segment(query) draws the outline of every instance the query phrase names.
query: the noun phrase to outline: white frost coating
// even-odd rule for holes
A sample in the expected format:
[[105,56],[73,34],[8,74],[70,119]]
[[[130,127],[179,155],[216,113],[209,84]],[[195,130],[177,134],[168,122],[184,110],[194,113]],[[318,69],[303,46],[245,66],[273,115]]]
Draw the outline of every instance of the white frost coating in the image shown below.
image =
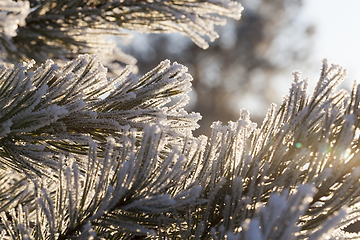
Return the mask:
[[321,228],[319,229],[314,233],[313,233],[309,239],[310,240],[315,240],[319,239],[320,240],[325,240],[330,238],[328,237],[332,234],[331,233],[330,231],[335,228],[342,219],[344,219],[347,215],[346,211],[346,207],[345,207],[339,211],[335,212],[332,216],[323,223]]
[[30,12],[30,4],[27,0],[17,1],[17,2],[10,0],[4,0],[0,1],[0,32],[4,33],[6,36],[11,37],[16,36],[16,31],[18,27],[19,26],[23,26],[27,23],[25,23],[25,19]]
[[[31,114],[27,116],[23,115],[17,115],[16,118],[16,122],[13,122],[15,126],[15,123],[21,125],[22,120],[23,122],[27,121],[29,124],[25,127],[20,127],[16,129],[13,130],[14,133],[27,132],[35,131],[35,130],[40,128],[41,127],[49,125],[68,113],[69,112],[65,109],[59,106],[53,105],[46,109],[43,109],[39,111],[31,113]],[[12,120],[15,121],[15,119]]]
[[305,213],[312,198],[311,198],[315,193],[315,189],[310,185],[300,185],[296,194],[289,194],[289,190],[285,190],[280,194],[272,193],[267,203],[257,208],[254,217],[250,219],[247,219],[242,223],[240,232],[236,234],[236,231],[232,234],[228,232],[227,235],[234,239],[254,239],[258,240],[269,239],[279,239],[286,240],[295,239],[295,233],[299,231],[300,227],[296,226],[300,216]]
[[108,208],[109,200],[111,198],[114,191],[114,189],[110,184],[107,189],[106,194],[100,206],[95,214],[89,218],[89,221],[91,221],[98,218],[104,214]]
[[[153,31],[172,32],[179,31],[183,34],[189,36],[195,44],[205,49],[210,45],[203,39],[206,35],[211,42],[218,38],[218,34],[215,30],[215,25],[223,25],[227,22],[225,17],[230,17],[236,19],[240,19],[243,8],[240,3],[235,1],[223,0],[214,0],[205,2],[178,1],[177,4],[170,7],[168,2],[148,1],[143,2],[142,7],[149,9],[147,13],[142,13],[141,17],[144,20],[140,23],[135,21],[133,22],[124,23],[122,27],[143,32],[155,32]],[[157,16],[154,12],[164,13],[163,17],[157,18],[155,22],[151,19]],[[170,21],[170,19],[175,19],[175,21]]]

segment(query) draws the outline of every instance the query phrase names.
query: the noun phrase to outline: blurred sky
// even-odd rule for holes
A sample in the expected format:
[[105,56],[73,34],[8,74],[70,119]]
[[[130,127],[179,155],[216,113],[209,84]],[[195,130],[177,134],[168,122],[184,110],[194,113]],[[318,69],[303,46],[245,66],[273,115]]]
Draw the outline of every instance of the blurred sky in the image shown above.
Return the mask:
[[[327,58],[330,63],[338,64],[348,70],[348,76],[340,87],[350,91],[354,80],[360,83],[360,16],[359,12],[360,6],[360,0],[303,0],[303,5],[298,18],[291,24],[304,24],[305,27],[312,23],[316,29],[311,41],[310,54],[305,62],[293,63],[286,69],[280,73],[271,80],[272,87],[277,92],[274,92],[274,103],[280,104],[284,95],[287,95],[292,82],[291,72],[298,69],[302,74],[302,78],[310,77],[308,93],[312,94],[314,86],[319,78],[320,70],[323,58]],[[238,101],[238,108],[245,108],[249,110],[252,115],[264,116],[268,106],[263,106],[257,101],[258,97],[255,95],[248,98],[243,98]],[[301,37],[288,36],[286,40],[291,42],[295,49],[304,44]]]
[[[320,66],[321,60],[325,57],[329,59],[329,62],[339,64],[348,70],[348,76],[342,87],[351,88],[353,80],[360,82],[360,16],[359,12],[360,6],[360,0],[304,0],[304,7],[301,16],[303,20],[314,24],[316,28],[314,39],[314,44],[312,47],[313,50],[309,59],[311,63]],[[302,69],[303,74],[310,77],[312,83],[319,77],[319,66],[314,69],[306,70]]]
[[[292,82],[291,72],[295,70],[302,72],[302,77],[309,77],[309,93],[312,93],[314,87],[319,77],[322,59],[326,57],[330,63],[335,63],[340,65],[348,70],[348,76],[341,87],[351,91],[353,80],[357,80],[360,84],[360,16],[359,12],[360,6],[360,0],[303,0],[303,4],[299,17],[294,24],[304,24],[305,27],[312,23],[315,27],[315,32],[311,42],[311,50],[306,63],[294,63],[273,79],[271,79],[274,91],[274,103],[281,104],[283,95],[287,95]],[[248,98],[244,97],[236,100],[234,107],[236,109],[246,108],[250,111],[251,115],[265,116],[268,106],[260,103],[258,96],[255,95]],[[133,39],[133,44],[137,44],[137,49],[145,53],[151,48],[142,37],[146,37],[138,33]],[[303,42],[301,36],[297,36],[293,33],[287,40],[292,42],[294,48],[299,48]],[[172,46],[178,46],[173,49],[181,49],[190,41],[179,41],[180,38],[178,33],[174,37]],[[220,35],[220,40],[229,40],[229,36],[224,36]],[[191,97],[192,100],[196,99],[193,93]],[[149,56],[154,53],[148,52]]]

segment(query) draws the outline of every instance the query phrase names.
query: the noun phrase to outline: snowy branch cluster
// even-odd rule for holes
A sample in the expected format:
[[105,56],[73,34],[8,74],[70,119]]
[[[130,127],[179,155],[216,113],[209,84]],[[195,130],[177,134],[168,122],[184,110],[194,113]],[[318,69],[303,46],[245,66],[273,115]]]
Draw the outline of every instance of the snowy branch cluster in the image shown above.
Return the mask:
[[[50,60],[35,68],[34,61],[0,69],[0,221],[0,239],[260,239],[360,239],[360,234],[346,232],[345,228],[359,219],[360,175],[359,161],[360,85],[354,83],[352,93],[334,90],[346,75],[345,69],[324,60],[319,80],[312,95],[307,94],[308,79],[302,79],[299,72],[293,72],[294,81],[288,94],[279,107],[272,105],[261,127],[251,121],[248,111],[240,110],[240,120],[223,125],[220,121],[213,123],[211,136],[194,137],[191,132],[198,127],[199,114],[185,111],[192,80],[185,66],[166,60],[140,78],[132,74],[129,67],[121,70],[119,76],[107,79],[105,67],[95,55],[81,55],[62,66]],[[55,44],[55,49],[62,44],[48,37],[53,36],[61,42],[62,34],[73,34],[71,30],[76,23],[81,34],[93,28],[98,33],[108,32],[116,23],[124,28],[145,31],[183,31],[200,45],[205,46],[199,35],[215,36],[213,25],[223,21],[213,14],[239,17],[241,6],[235,2],[221,1],[64,1],[63,5],[44,0],[30,2],[31,12],[26,1],[1,3],[1,17],[8,16],[13,22],[1,21],[1,44],[17,42],[10,36],[30,37]],[[26,35],[28,24],[53,26],[45,30],[49,35]],[[74,36],[73,46],[82,45]],[[23,20],[26,14],[38,17],[29,19]],[[25,54],[15,48],[16,53]]]
[[[206,49],[208,45],[204,37],[208,37],[211,42],[219,37],[213,27],[217,25],[224,25],[226,21],[225,17],[240,18],[242,7],[239,3],[229,0],[198,1],[188,0],[173,1],[167,0],[156,1],[150,0],[116,0],[112,1],[102,0],[87,1],[77,0],[52,1],[48,0],[31,0],[19,1],[5,0],[0,3],[1,18],[0,25],[5,33],[0,36],[1,60],[5,62],[27,61],[34,59],[38,62],[44,62],[49,58],[61,60],[74,59],[78,54],[99,53],[110,68],[116,62],[121,62],[126,64],[135,65],[137,59],[122,52],[115,42],[111,41],[107,36],[126,36],[131,35],[129,29],[147,33],[172,32],[178,31],[188,36],[198,45]],[[119,74],[119,65],[110,69]]]

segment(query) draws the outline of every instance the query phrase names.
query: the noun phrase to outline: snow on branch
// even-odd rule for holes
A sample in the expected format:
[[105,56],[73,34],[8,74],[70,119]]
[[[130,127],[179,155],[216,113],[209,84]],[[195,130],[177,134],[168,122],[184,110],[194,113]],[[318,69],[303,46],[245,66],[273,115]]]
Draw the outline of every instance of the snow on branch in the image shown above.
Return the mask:
[[[169,224],[176,221],[170,214],[177,209],[180,210],[185,206],[197,204],[201,187],[194,186],[180,191],[176,190],[176,184],[190,173],[183,168],[184,160],[180,153],[175,151],[165,159],[161,158],[159,148],[166,141],[161,130],[161,126],[154,125],[144,130],[144,136],[140,143],[137,147],[131,144],[137,141],[136,129],[132,129],[123,134],[122,139],[117,141],[110,137],[107,143],[105,154],[99,154],[95,142],[90,143],[88,159],[83,173],[79,171],[78,165],[71,156],[67,157],[61,155],[58,167],[58,179],[48,184],[44,182],[35,182],[35,200],[28,203],[25,207],[21,205],[8,216],[3,211],[1,218],[5,231],[12,236],[33,239],[66,239],[78,237],[80,239],[93,236],[108,239],[115,234],[120,238],[130,234],[157,236],[157,230],[164,228],[160,223],[165,222]],[[121,145],[120,152],[115,151],[117,145]],[[56,193],[52,193],[51,189],[55,189]]]
[[[203,48],[207,48],[209,44],[201,37],[207,35],[212,42],[219,36],[214,29],[214,25],[224,25],[226,21],[225,17],[240,19],[242,8],[241,4],[235,1],[227,0],[203,1],[191,1],[187,0],[175,1],[160,1],[146,0],[134,1],[130,0],[109,2],[105,1],[93,2],[79,1],[62,4],[61,8],[56,5],[47,3],[38,5],[36,10],[31,14],[27,24],[38,24],[42,21],[53,21],[59,19],[65,24],[75,28],[72,32],[76,29],[80,30],[84,27],[95,30],[88,34],[115,33],[120,33],[120,29],[128,29],[143,32],[170,32],[179,31],[189,36],[197,44]],[[66,30],[71,30],[71,28],[66,28]]]
[[202,1],[191,1],[187,0],[175,1],[154,1],[150,0],[138,1],[130,1],[125,1],[113,8],[111,17],[118,18],[121,27],[132,30],[146,32],[171,32],[178,31],[190,37],[196,44],[204,49],[208,48],[208,44],[204,38],[206,36],[212,41],[219,37],[214,28],[215,25],[224,25],[226,21],[225,17],[240,19],[243,8],[239,2],[228,0]]
[[[273,104],[259,129],[250,119],[248,111],[240,110],[240,120],[223,125],[220,121],[213,123],[211,137],[193,137],[190,130],[195,126],[198,115],[183,112],[186,97],[174,103],[168,102],[173,96],[185,94],[189,89],[190,78],[183,66],[165,61],[139,79],[126,70],[115,79],[107,79],[103,68],[96,57],[84,55],[61,68],[49,61],[34,72],[28,70],[29,66],[24,64],[12,69],[2,68],[0,75],[1,118],[0,159],[3,166],[0,172],[2,186],[0,190],[1,227],[5,229],[2,236],[10,239],[23,238],[27,239],[106,238],[112,237],[119,239],[132,237],[198,239],[289,239],[354,238],[359,236],[345,231],[348,226],[360,219],[359,208],[360,190],[357,186],[360,181],[359,122],[360,85],[355,83],[350,94],[344,91],[336,92],[335,88],[346,75],[345,69],[324,60],[320,78],[312,95],[307,95],[307,79],[302,79],[299,72],[293,72],[294,82],[279,109]],[[13,177],[5,176],[6,169],[18,170]]]
[[[187,113],[183,108],[188,98],[186,94],[190,90],[191,82],[191,77],[186,73],[187,69],[181,65],[175,63],[171,65],[169,61],[164,62],[139,80],[126,69],[118,78],[106,79],[106,70],[96,56],[83,55],[60,68],[50,60],[33,72],[28,70],[31,65],[21,64],[13,69],[2,68],[0,74],[0,162],[17,170],[29,171],[38,174],[46,170],[45,166],[53,169],[58,164],[51,156],[60,152],[85,155],[88,149],[87,144],[91,137],[101,146],[105,147],[107,136],[120,137],[124,131],[130,127],[142,129],[151,124],[162,124],[169,129],[168,134],[175,138],[191,134],[191,130],[195,129],[200,115],[193,113]],[[171,97],[180,96],[180,100],[170,103]]]
[[[3,61],[12,62],[34,59],[38,62],[43,62],[50,57],[58,60],[73,59],[79,54],[92,53],[101,54],[110,66],[116,61],[135,66],[136,58],[122,52],[115,42],[110,41],[108,36],[128,36],[131,30],[149,33],[168,32],[180,32],[190,37],[196,44],[204,49],[208,47],[207,38],[212,41],[219,37],[214,28],[215,25],[224,25],[227,17],[239,19],[243,8],[237,1],[227,0],[195,1],[190,0],[172,1],[159,1],[145,0],[135,1],[131,0],[119,1],[86,1],[82,0],[70,1],[52,1],[48,0],[42,1],[31,1],[31,10],[28,1],[19,1],[15,2],[7,0],[0,5],[0,17],[3,15],[3,22],[0,18],[0,31],[5,32],[7,37],[1,36],[0,47]],[[10,16],[16,17],[16,19],[9,21]],[[11,15],[15,9],[17,14]]]
[[[314,186],[315,191],[308,195],[312,197],[298,214],[297,220],[291,219],[291,224],[282,226],[278,233],[288,231],[289,235],[284,235],[286,240],[292,233],[305,238],[313,236],[315,240],[326,234],[331,234],[330,229],[343,226],[358,219],[358,211],[352,211],[352,215],[346,223],[338,223],[345,215],[343,208],[354,206],[359,201],[360,191],[357,186],[360,180],[359,167],[358,132],[359,124],[359,85],[354,84],[353,91],[350,95],[343,91],[336,93],[335,88],[346,75],[345,70],[337,65],[330,65],[324,60],[320,79],[312,96],[306,95],[307,80],[301,80],[298,72],[293,73],[294,81],[289,94],[277,110],[273,104],[260,129],[250,121],[249,114],[245,109],[241,111],[239,120],[224,126],[219,122],[212,124],[213,131],[209,139],[204,138],[194,139],[185,144],[183,152],[190,161],[188,165],[193,170],[192,181],[197,181],[203,190],[202,194],[207,200],[206,204],[192,212],[194,218],[199,215],[203,216],[202,220],[187,219],[191,227],[182,229],[184,238],[198,234],[199,238],[208,238],[223,239],[228,232],[244,234],[244,221],[250,218],[252,223],[245,226],[259,228],[261,223],[255,219],[261,206],[266,206],[267,211],[274,211],[270,201],[274,194],[280,193],[287,189],[290,199],[299,192],[302,185]],[[297,208],[300,202],[293,200],[286,200],[289,208]],[[288,214],[286,210],[281,217],[285,222]],[[263,226],[262,231],[267,236],[267,227]],[[263,224],[271,224],[268,216]],[[249,235],[239,239],[249,239]],[[256,234],[252,231],[248,234]],[[261,235],[256,235],[261,239]]]
[[[260,240],[271,239],[292,240],[299,239],[299,234],[302,226],[297,224],[298,222],[306,212],[312,200],[312,197],[315,193],[316,189],[310,185],[300,185],[298,188],[296,193],[289,196],[289,191],[285,190],[280,194],[275,193],[271,194],[269,199],[266,205],[260,205],[256,210],[254,217],[250,219],[246,219],[236,233],[230,232],[227,233],[227,239],[234,240],[249,239]],[[329,233],[340,221],[346,214],[346,210],[341,210],[340,213],[336,213],[323,224],[320,228],[309,234],[310,238],[308,239],[324,239],[328,237]]]

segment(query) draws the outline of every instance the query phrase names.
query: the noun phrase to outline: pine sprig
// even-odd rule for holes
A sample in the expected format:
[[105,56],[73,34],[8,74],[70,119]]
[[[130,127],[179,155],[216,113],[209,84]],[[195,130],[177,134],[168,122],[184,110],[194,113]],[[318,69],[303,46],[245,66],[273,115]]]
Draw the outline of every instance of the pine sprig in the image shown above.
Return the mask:
[[[127,234],[132,233],[138,235],[156,235],[160,228],[164,227],[161,222],[175,222],[175,218],[171,216],[172,212],[185,206],[197,204],[200,188],[195,186],[179,192],[171,191],[180,179],[187,176],[189,172],[183,168],[184,160],[179,152],[175,152],[163,161],[159,154],[159,146],[164,145],[163,132],[156,125],[144,130],[144,136],[138,148],[131,144],[137,141],[134,129],[124,134],[120,142],[116,142],[110,137],[104,158],[98,156],[95,142],[91,143],[89,153],[87,165],[84,173],[80,172],[75,161],[72,157],[66,158],[62,156],[59,164],[58,173],[59,179],[48,185],[35,183],[35,191],[36,201],[27,204],[27,218],[18,217],[24,215],[23,208],[19,208],[9,217],[4,214],[0,217],[7,232],[15,238],[29,236],[29,239],[41,239],[46,238],[57,239],[80,238],[86,236],[95,236],[108,238],[114,234]],[[114,151],[117,144],[124,146],[120,152]],[[54,187],[56,193],[51,192]]]
[[[56,168],[58,161],[52,156],[62,152],[86,156],[88,149],[87,145],[90,137],[102,147],[106,146],[106,138],[110,135],[116,138],[121,136],[124,130],[129,126],[141,129],[151,124],[161,123],[169,127],[169,136],[180,137],[191,133],[197,126],[196,121],[201,117],[194,113],[189,114],[182,108],[188,99],[184,96],[190,89],[191,78],[186,72],[186,68],[176,63],[172,65],[167,61],[160,64],[155,70],[139,80],[126,69],[118,78],[106,79],[106,70],[95,56],[84,55],[60,68],[52,62],[48,61],[34,72],[29,71],[27,65],[20,65],[13,69],[3,68],[0,81],[0,122],[1,136],[0,161],[6,166],[32,174],[42,175],[45,170],[48,177],[54,175],[48,170]],[[167,106],[172,98],[180,95],[180,100]]]
[[[182,109],[187,97],[169,106],[169,100],[188,91],[190,78],[183,67],[166,61],[138,80],[126,70],[117,78],[109,81],[96,57],[83,56],[60,69],[50,61],[32,74],[24,64],[13,70],[3,68],[1,81],[2,112],[1,152],[3,169],[13,168],[19,172],[15,181],[4,175],[1,180],[6,184],[1,189],[2,227],[7,230],[2,234],[10,239],[41,239],[45,238],[64,239],[110,238],[119,239],[138,237],[148,238],[243,239],[254,237],[261,239],[318,239],[326,236],[351,238],[355,236],[343,230],[350,224],[359,219],[358,202],[360,198],[360,190],[356,187],[360,179],[358,146],[359,102],[359,86],[355,83],[351,95],[343,91],[335,92],[335,88],[346,74],[340,66],[329,64],[324,60],[320,78],[312,96],[307,96],[307,80],[302,80],[296,71],[290,92],[278,109],[273,104],[260,129],[252,122],[246,109],[241,111],[239,120],[224,126],[219,121],[213,124],[211,138],[191,136],[191,128],[196,126],[196,115],[188,114]],[[27,125],[26,120],[39,116],[39,111],[52,109],[51,104],[62,110],[48,117],[49,121],[32,121],[40,126]],[[29,133],[23,132],[17,123],[24,128],[36,129]],[[26,191],[26,187],[34,185],[34,190]],[[26,181],[21,174],[30,177]],[[188,130],[179,130],[186,125]],[[112,87],[117,80],[119,86]]]
[[[356,186],[360,179],[359,171],[357,126],[358,120],[358,85],[354,86],[352,96],[349,100],[346,92],[335,93],[334,89],[347,73],[338,65],[329,65],[324,59],[322,74],[312,96],[306,96],[307,80],[300,80],[299,73],[294,72],[294,82],[288,96],[277,111],[273,105],[259,130],[250,120],[248,112],[243,110],[238,121],[222,126],[220,122],[212,124],[213,132],[205,145],[201,139],[195,140],[185,146],[184,152],[194,169],[195,178],[203,189],[202,196],[207,199],[207,203],[192,213],[188,220],[192,225],[182,231],[187,230],[203,239],[211,237],[222,239],[229,232],[242,232],[235,239],[247,239],[245,232],[240,230],[252,219],[257,219],[257,212],[260,206],[271,207],[267,205],[274,194],[286,192],[284,198],[289,207],[295,202],[291,200],[303,185],[315,186],[315,192],[308,194],[311,199],[308,203],[306,210],[294,215],[296,219],[293,226],[300,226],[299,230],[289,230],[288,234],[282,235],[284,239],[289,239],[295,231],[297,236],[308,237],[315,236],[319,237],[337,224],[345,216],[343,208],[347,206],[351,207],[358,202],[360,192]],[[268,239],[267,227],[263,226],[258,239]],[[355,209],[352,216],[342,228],[354,220]],[[277,239],[277,234],[274,227],[271,237]],[[331,223],[325,221],[334,218]],[[315,232],[322,227],[323,231]],[[201,220],[195,217],[201,215]],[[294,203],[294,207],[299,205]]]
[[[0,31],[4,32],[11,28],[11,35],[0,35],[0,47],[3,61],[12,62],[34,59],[38,62],[43,62],[50,58],[62,60],[75,58],[79,54],[92,53],[101,54],[102,58],[107,59],[110,67],[112,62],[117,61],[132,65],[136,64],[136,58],[124,53],[114,42],[106,41],[107,35],[115,35],[120,36],[129,35],[129,30],[133,30],[147,33],[154,32],[180,32],[188,36],[198,45],[203,48],[207,48],[208,44],[204,38],[207,37],[212,41],[219,37],[214,28],[215,25],[224,25],[227,17],[239,19],[243,8],[238,2],[229,0],[215,1],[146,1],[86,1],[82,0],[70,1],[47,1],[30,1],[30,8],[27,0],[23,4],[17,3],[20,14],[16,13],[16,18],[12,21],[7,20],[6,24],[0,24]],[[0,10],[5,16],[15,3],[7,0],[2,8],[0,4]],[[22,21],[18,28],[18,17]]]

